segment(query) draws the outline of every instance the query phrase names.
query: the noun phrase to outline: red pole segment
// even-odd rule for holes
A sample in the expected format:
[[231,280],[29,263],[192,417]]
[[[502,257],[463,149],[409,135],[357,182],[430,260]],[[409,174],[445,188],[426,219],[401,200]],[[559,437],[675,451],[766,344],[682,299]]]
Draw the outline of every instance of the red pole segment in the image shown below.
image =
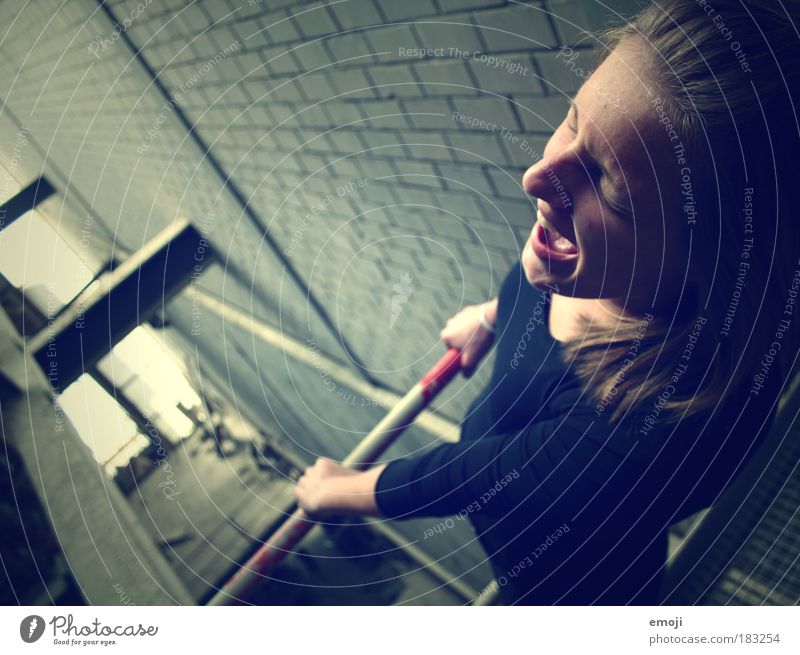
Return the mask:
[[[460,351],[452,347],[423,378],[402,398],[342,462],[345,467],[361,470],[367,470],[413,421],[460,370]],[[298,508],[264,544],[223,586],[207,604],[212,605],[230,605],[241,604],[268,576],[284,558],[288,555],[316,524],[302,509]]]

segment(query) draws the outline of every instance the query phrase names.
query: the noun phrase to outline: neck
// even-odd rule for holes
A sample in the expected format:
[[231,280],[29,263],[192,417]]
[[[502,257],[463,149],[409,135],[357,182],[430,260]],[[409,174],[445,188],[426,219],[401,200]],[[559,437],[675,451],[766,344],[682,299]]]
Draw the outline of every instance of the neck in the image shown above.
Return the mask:
[[617,323],[623,319],[641,319],[647,314],[652,313],[653,308],[639,305],[633,305],[629,298],[627,303],[622,299],[614,299],[603,298],[594,300],[598,310],[598,319],[604,323]]
[[582,336],[585,332],[585,327],[587,323],[599,328],[616,329],[620,327],[620,321],[625,320],[641,321],[645,320],[652,321],[655,316],[668,316],[674,314],[679,304],[677,299],[669,303],[665,303],[655,306],[651,303],[633,303],[631,298],[626,299],[612,298],[583,298],[571,296],[563,296],[553,293],[553,307],[558,306],[555,312],[551,310],[550,327],[555,338],[564,341]]
[[687,294],[677,294],[667,295],[662,293],[659,297],[653,299],[652,297],[645,300],[633,297],[623,298],[606,298],[596,299],[598,310],[598,318],[606,320],[612,323],[616,323],[622,319],[631,319],[636,320],[643,319],[647,316],[667,316],[675,314],[680,308],[681,304],[686,302]]

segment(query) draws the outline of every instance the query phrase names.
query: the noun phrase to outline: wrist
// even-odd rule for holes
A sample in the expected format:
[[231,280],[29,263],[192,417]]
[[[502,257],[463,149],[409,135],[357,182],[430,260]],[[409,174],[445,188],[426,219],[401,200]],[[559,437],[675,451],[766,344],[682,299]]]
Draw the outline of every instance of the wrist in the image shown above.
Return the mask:
[[335,477],[325,494],[323,502],[328,511],[339,513],[381,517],[375,499],[375,491],[377,480],[386,465],[384,464],[368,470],[351,475]]
[[495,298],[491,300],[486,303],[487,307],[486,312],[487,319],[491,322],[492,325],[496,327],[497,323],[497,311],[499,300],[496,296]]
[[485,331],[491,334],[496,334],[496,330],[497,314],[496,310],[497,306],[497,299],[481,304],[479,311],[479,319],[481,324]]

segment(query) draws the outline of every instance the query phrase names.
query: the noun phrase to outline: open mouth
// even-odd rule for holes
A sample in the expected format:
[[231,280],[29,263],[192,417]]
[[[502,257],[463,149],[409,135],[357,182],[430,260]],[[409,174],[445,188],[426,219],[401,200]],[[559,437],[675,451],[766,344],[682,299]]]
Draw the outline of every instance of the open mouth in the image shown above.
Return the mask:
[[567,261],[575,258],[578,253],[578,247],[547,222],[540,210],[537,213],[537,221],[534,227],[531,239],[533,248],[538,256],[545,258],[562,261]]

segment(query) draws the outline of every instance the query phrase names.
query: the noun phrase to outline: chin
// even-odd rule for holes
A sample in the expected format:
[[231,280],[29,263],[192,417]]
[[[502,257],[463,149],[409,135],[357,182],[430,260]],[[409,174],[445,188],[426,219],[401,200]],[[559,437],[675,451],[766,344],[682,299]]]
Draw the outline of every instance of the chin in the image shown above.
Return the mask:
[[552,290],[554,288],[558,288],[561,294],[562,282],[552,272],[548,270],[548,266],[534,253],[529,244],[526,244],[521,255],[521,265],[529,284],[542,291]]

